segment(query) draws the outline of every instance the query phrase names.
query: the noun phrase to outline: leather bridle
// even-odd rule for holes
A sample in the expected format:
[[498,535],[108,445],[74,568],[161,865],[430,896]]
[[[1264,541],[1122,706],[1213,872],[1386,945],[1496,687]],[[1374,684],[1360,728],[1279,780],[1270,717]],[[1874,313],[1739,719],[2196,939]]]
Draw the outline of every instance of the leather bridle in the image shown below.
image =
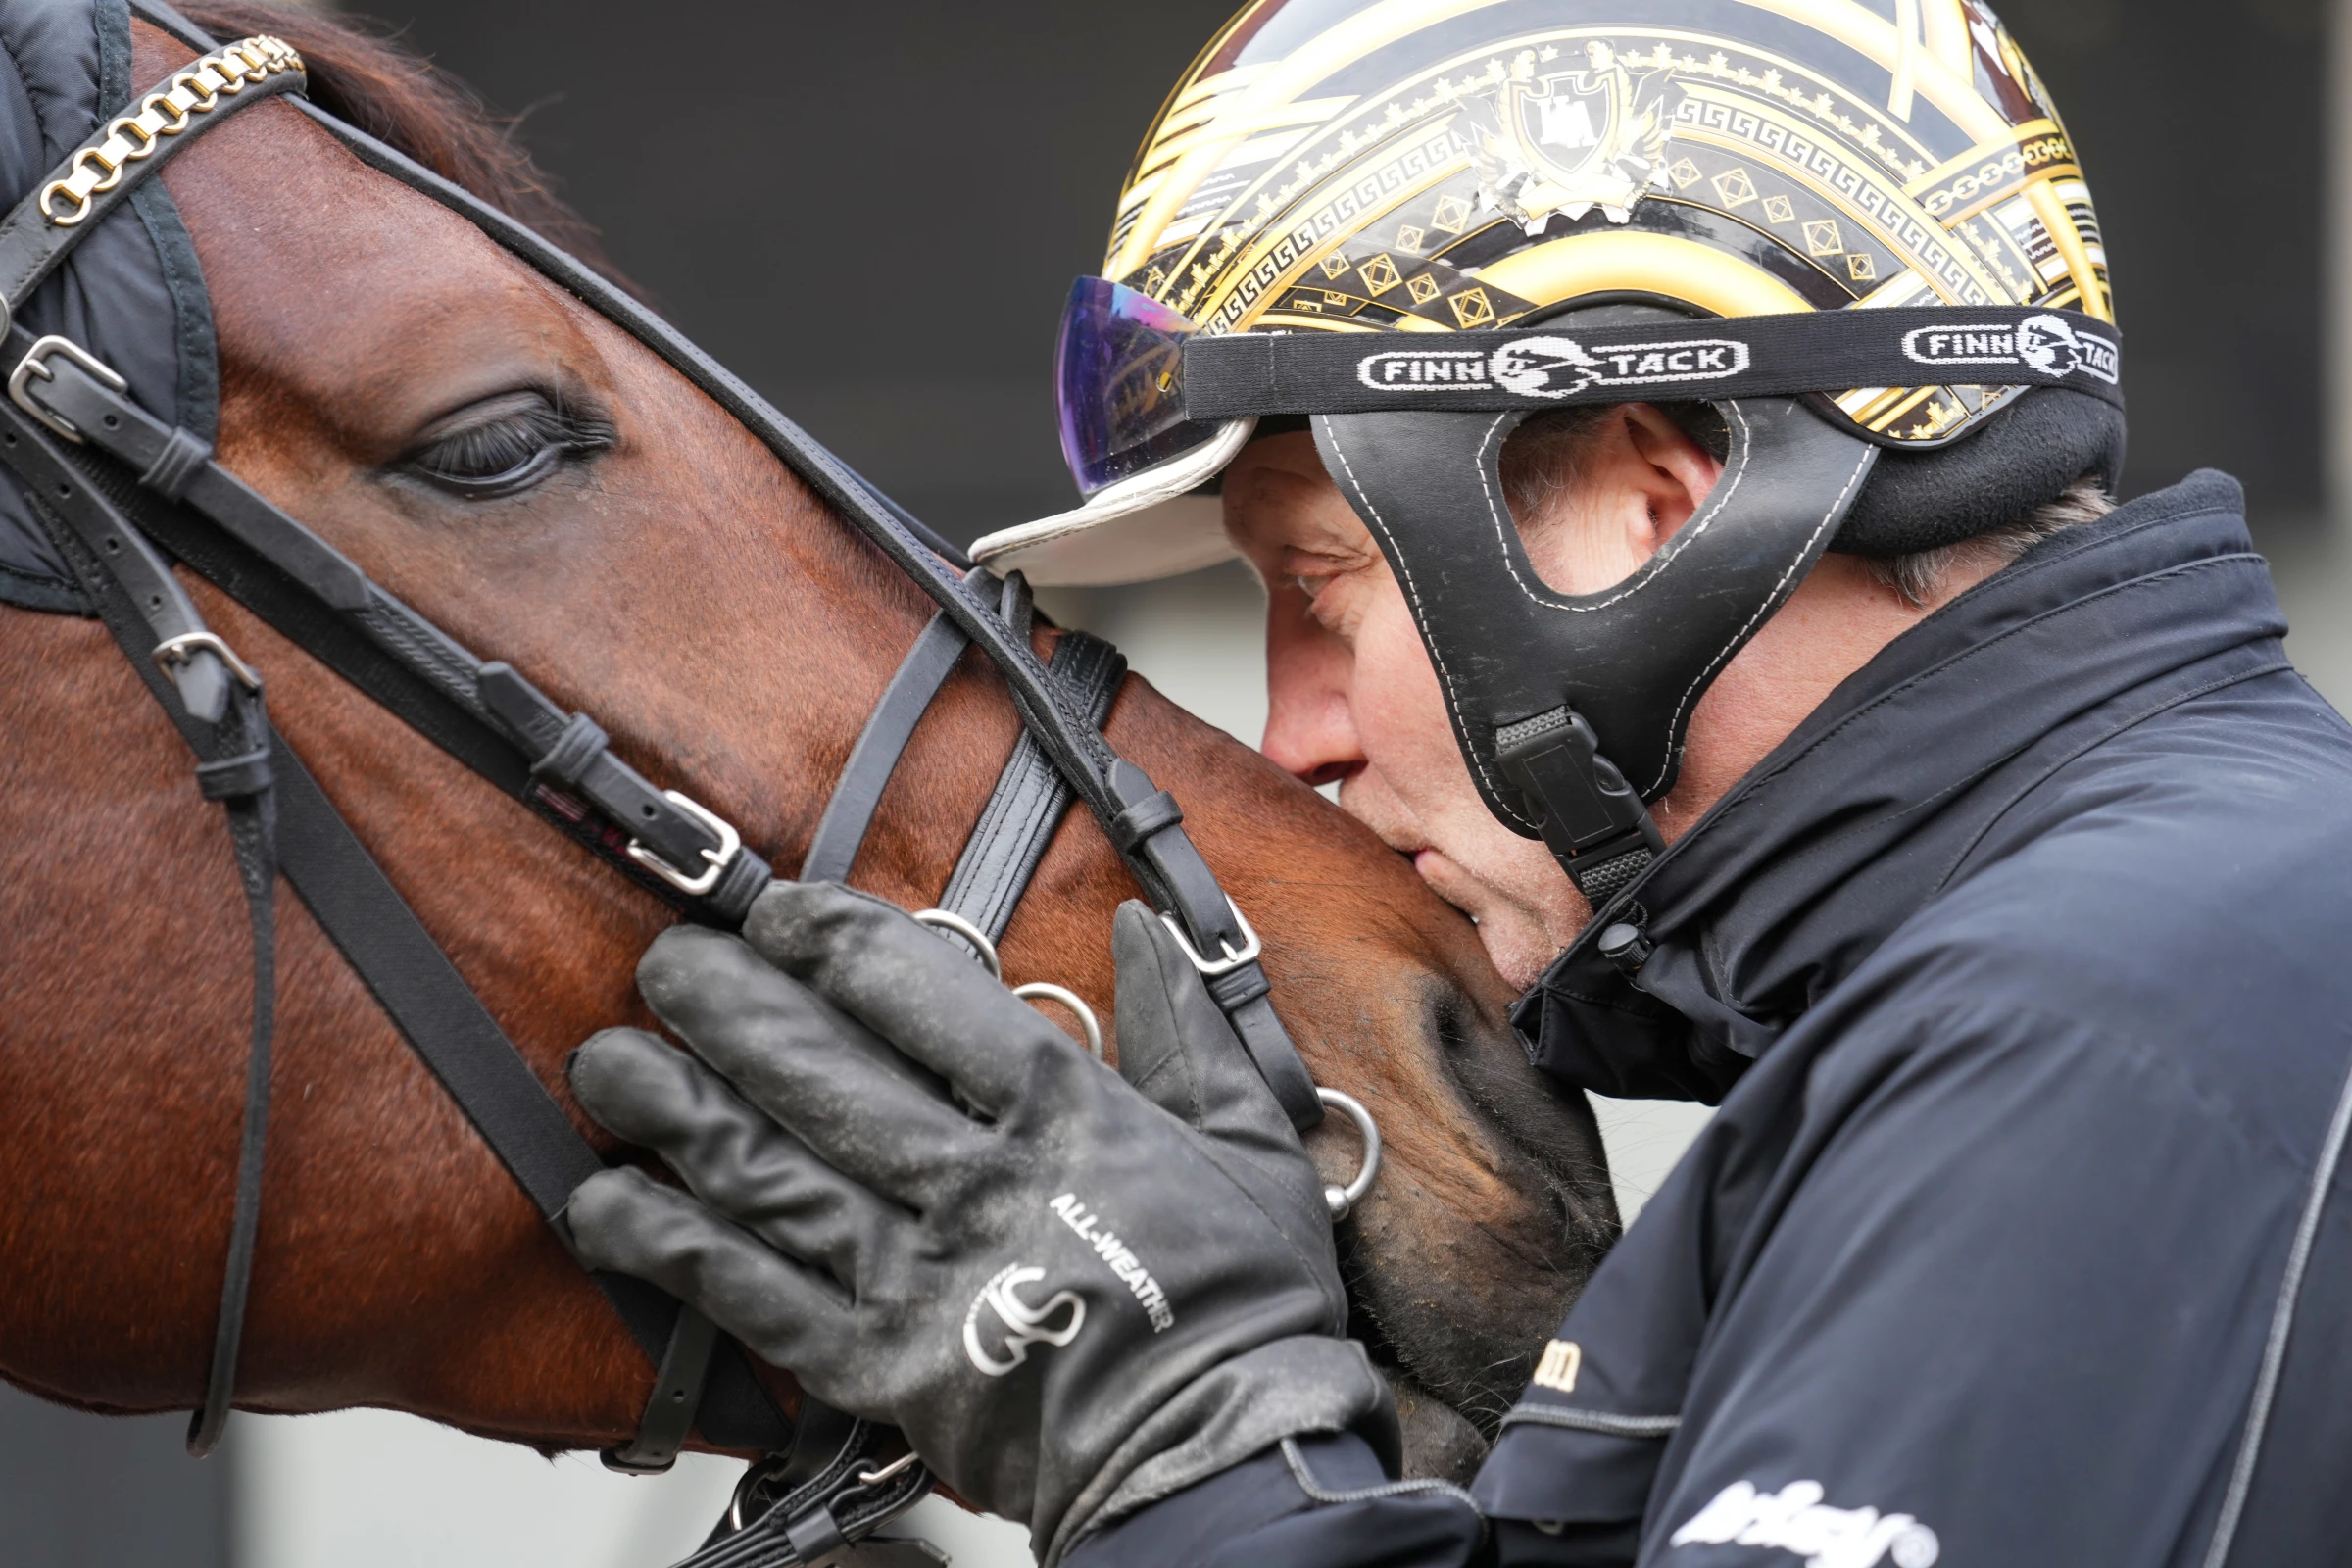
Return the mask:
[[[1176,801],[1111,749],[1100,730],[1126,668],[1114,649],[1080,632],[1062,635],[1048,665],[1033,654],[1027,586],[980,572],[661,319],[518,222],[306,101],[300,57],[267,36],[220,47],[154,0],[134,0],[133,11],[204,55],[103,126],[0,221],[1,453],[92,605],[195,755],[202,793],[225,806],[254,937],[254,1011],[229,1252],[204,1401],[190,1422],[191,1452],[217,1443],[230,1406],[260,1208],[274,1003],[273,885],[280,872],[560,1237],[569,1192],[603,1165],[267,716],[260,676],[203,620],[172,570],[189,566],[435,743],[692,921],[734,930],[772,874],[727,821],[620,760],[592,717],[562,709],[509,664],[479,659],[215,461],[209,442],[142,409],[114,371],[64,336],[32,337],[10,318],[74,247],[177,151],[244,106],[283,93],[364,164],[445,205],[638,339],[737,418],[939,606],[867,721],[805,857],[803,879],[845,879],[907,741],[966,647],[978,646],[1005,681],[1024,730],[950,880],[941,907],[992,942],[1003,933],[1072,799],[1083,799],[1188,951],[1295,1124],[1304,1129],[1346,1098],[1316,1089],[1269,1003],[1256,938],[1186,834]],[[692,1430],[718,1446],[765,1452],[695,1568],[787,1568],[840,1548],[918,1499],[930,1483],[919,1463],[875,1461],[891,1435],[809,1399],[790,1422],[754,1378],[745,1355],[697,1313],[632,1278],[591,1275],[659,1370],[637,1436],[606,1459],[633,1473],[666,1469]]]

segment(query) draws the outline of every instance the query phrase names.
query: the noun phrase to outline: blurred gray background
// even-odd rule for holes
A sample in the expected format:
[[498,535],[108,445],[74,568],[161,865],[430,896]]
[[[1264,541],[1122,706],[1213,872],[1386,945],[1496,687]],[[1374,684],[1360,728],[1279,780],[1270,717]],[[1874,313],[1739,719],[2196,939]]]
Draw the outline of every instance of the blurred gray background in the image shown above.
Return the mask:
[[[1060,302],[1072,276],[1096,270],[1119,176],[1163,93],[1231,9],[1230,0],[685,0],[657,8],[612,0],[390,0],[362,7],[482,91],[603,234],[610,253],[680,325],[901,500],[958,540],[1071,504],[1054,444],[1047,369]],[[2212,465],[2246,481],[2258,542],[2278,567],[2300,663],[2341,706],[2352,700],[2352,559],[2341,520],[2352,514],[2352,313],[2344,310],[2352,0],[2012,0],[1999,7],[2064,106],[2101,208],[2130,349],[2134,494]],[[237,1421],[222,1457],[200,1467],[178,1456],[179,1417],[119,1422],[68,1413],[0,1388],[0,1563],[34,1568],[287,1568],[655,1567],[688,1547],[723,1504],[733,1467],[703,1460],[660,1481],[631,1481],[383,1413]],[[1119,641],[1139,667],[1178,700],[1252,742],[1263,714],[1255,588],[1231,566],[1156,588],[1061,595],[1051,608]],[[1684,1106],[1602,1106],[1629,1213],[1672,1161],[1699,1119]],[[1023,1561],[1018,1533],[928,1505],[928,1527],[966,1568]]]

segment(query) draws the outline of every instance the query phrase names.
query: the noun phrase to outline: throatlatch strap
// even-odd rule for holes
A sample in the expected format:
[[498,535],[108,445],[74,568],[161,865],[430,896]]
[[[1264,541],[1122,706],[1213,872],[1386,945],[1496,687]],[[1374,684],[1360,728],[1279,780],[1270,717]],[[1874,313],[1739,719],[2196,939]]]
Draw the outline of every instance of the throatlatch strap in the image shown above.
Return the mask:
[[0,410],[0,453],[31,485],[31,508],[137,673],[200,760],[196,770],[201,793],[224,806],[252,938],[252,1011],[229,1238],[204,1396],[191,1418],[185,1441],[189,1453],[202,1458],[219,1443],[232,1405],[260,1218],[271,1079],[275,990],[276,793],[269,757],[269,725],[258,681],[202,620],[162,561],[28,420],[9,407]]

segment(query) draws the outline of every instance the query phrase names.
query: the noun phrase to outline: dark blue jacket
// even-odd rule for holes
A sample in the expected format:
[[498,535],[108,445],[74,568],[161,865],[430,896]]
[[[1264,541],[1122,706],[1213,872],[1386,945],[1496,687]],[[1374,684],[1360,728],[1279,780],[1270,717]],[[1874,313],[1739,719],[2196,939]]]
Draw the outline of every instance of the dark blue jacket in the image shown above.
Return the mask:
[[2273,585],[2244,529],[2236,485],[2208,473],[2048,542],[1887,647],[1659,861],[1637,893],[1657,950],[1631,980],[1578,942],[1520,1006],[1539,1066],[1608,1096],[1721,1100],[1722,1110],[1585,1290],[1468,1496],[1446,1488],[1388,1489],[1369,1448],[1351,1435],[1294,1444],[1168,1499],[1081,1544],[1072,1568],[1508,1563],[1858,1568],[2293,1565],[2352,1562],[2352,1171],[2340,1157],[2352,1097],[2352,731],[2288,666]]

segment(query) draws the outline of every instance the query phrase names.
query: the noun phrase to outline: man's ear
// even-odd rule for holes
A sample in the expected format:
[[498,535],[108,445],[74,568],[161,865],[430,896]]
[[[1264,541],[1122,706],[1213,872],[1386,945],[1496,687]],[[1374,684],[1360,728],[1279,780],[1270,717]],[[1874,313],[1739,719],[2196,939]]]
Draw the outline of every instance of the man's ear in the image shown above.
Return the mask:
[[1651,552],[1666,543],[1704,503],[1722,474],[1724,465],[1672,418],[1650,404],[1630,404],[1619,409],[1626,440],[1645,472],[1637,481],[1648,499],[1654,536],[1647,543]]

